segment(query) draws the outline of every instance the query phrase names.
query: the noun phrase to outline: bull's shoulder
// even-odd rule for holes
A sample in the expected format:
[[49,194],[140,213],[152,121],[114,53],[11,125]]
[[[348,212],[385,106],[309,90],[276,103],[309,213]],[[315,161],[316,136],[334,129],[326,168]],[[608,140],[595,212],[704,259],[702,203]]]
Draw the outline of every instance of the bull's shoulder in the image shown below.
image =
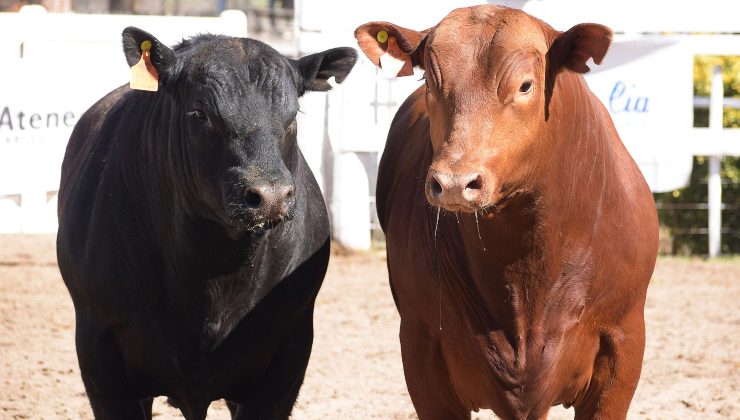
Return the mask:
[[[83,114],[75,126],[68,142],[62,166],[60,184],[58,210],[61,223],[72,213],[71,202],[81,202],[74,197],[88,198],[93,197],[95,188],[103,170],[107,156],[112,135],[106,135],[106,130],[111,131],[111,120],[117,120],[116,116],[121,108],[122,98],[129,89],[123,86],[108,94],[93,105]],[[74,213],[80,213],[78,208]]]
[[429,118],[425,101],[425,89],[422,85],[412,93],[403,103],[395,115],[390,127],[385,150],[390,154],[396,155],[400,152],[409,148],[417,148],[426,144],[429,136]]
[[[115,143],[121,136],[121,127],[126,125],[123,117],[126,97],[131,91],[126,85],[113,91],[94,104],[81,116],[69,140],[62,167],[58,205],[59,226],[57,238],[57,249],[60,268],[73,296],[77,290],[88,290],[93,288],[117,290],[109,286],[120,280],[103,272],[106,267],[115,267],[116,272],[137,271],[151,263],[153,253],[149,238],[141,238],[151,230],[148,224],[137,232],[130,227],[138,224],[141,213],[134,202],[123,196],[108,168],[116,158],[122,159],[115,149]],[[138,240],[136,247],[127,247],[129,252],[120,253],[124,238]]]
[[[431,144],[429,134],[429,120],[425,102],[425,89],[422,85],[407,98],[397,112],[391,124],[383,154],[379,164],[376,198],[377,211],[382,228],[385,230],[387,225],[387,204],[394,184],[406,178],[417,180],[429,165],[431,158]],[[409,183],[418,187],[416,182]],[[412,193],[405,197],[417,195]],[[421,185],[423,192],[423,181]]]

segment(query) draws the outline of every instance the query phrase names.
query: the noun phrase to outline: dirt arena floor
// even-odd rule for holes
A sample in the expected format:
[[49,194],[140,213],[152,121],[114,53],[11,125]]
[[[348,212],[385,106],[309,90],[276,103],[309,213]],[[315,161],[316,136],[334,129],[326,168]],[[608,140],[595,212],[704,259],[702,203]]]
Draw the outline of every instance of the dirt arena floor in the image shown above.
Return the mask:
[[[712,263],[696,259],[660,258],[649,290],[646,311],[648,341],[642,377],[629,414],[630,419],[711,419],[740,418],[740,259],[721,259]],[[388,287],[383,252],[332,256],[328,275],[317,301],[315,317],[316,339],[305,382],[293,414],[294,419],[412,419],[416,417],[405,387],[397,337],[398,319]],[[53,236],[0,235],[0,419],[89,419],[91,414],[79,374],[74,347],[74,314],[72,305],[57,269]],[[182,418],[159,397],[154,407],[155,419]],[[211,405],[208,419],[227,419],[228,413],[222,401]],[[558,407],[552,409],[550,419],[572,418],[572,412]],[[489,411],[473,415],[478,419],[495,418]]]

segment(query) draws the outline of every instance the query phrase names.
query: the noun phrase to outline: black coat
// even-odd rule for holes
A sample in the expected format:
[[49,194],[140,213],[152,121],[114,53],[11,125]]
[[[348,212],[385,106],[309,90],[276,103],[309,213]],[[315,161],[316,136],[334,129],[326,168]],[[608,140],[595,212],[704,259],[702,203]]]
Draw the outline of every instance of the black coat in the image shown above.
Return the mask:
[[73,299],[77,317],[76,342],[82,375],[96,418],[150,418],[152,397],[165,394],[190,419],[203,419],[210,401],[224,397],[237,418],[287,418],[300,388],[311,349],[313,305],[329,259],[329,225],[323,197],[296,143],[297,98],[308,90],[328,90],[326,79],[333,76],[341,82],[353,66],[357,54],[350,48],[335,49],[291,61],[259,41],[207,35],[188,40],[171,50],[140,29],[124,30],[124,48],[130,65],[141,59],[141,41],[152,41],[151,62],[159,74],[159,92],[135,91],[124,85],[104,97],[83,115],[71,136],[63,164],[59,200],[58,259],[61,273]]

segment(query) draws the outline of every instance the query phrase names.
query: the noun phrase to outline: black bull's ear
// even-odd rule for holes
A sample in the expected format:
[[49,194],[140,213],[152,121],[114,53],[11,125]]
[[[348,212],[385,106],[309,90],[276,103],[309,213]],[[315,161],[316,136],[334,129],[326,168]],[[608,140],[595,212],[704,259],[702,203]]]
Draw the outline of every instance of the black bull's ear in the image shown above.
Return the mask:
[[334,77],[337,83],[341,83],[350,72],[357,60],[357,53],[353,48],[344,47],[340,48],[336,48],[303,57],[297,61],[298,69],[303,80],[305,90],[320,91],[326,91],[332,89],[327,79]]
[[150,55],[152,64],[156,69],[160,78],[160,83],[166,83],[168,78],[172,74],[176,59],[174,51],[162,43],[156,38],[147,32],[135,27],[126,27],[122,34],[122,40],[124,53],[129,66],[133,66],[142,58],[142,51],[141,47],[143,42],[147,41],[151,42]]

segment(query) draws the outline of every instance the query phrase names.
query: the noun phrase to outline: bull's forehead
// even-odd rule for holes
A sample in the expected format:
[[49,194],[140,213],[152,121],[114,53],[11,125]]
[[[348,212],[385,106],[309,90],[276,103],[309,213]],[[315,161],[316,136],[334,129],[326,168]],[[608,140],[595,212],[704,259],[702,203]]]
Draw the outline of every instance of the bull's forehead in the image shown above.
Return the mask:
[[296,72],[288,59],[263,43],[248,39],[233,38],[231,39],[219,39],[201,43],[186,60],[188,84],[193,88],[192,94],[196,96],[196,101],[216,110],[222,117],[229,118],[231,114],[242,115],[247,111],[254,116],[272,111],[271,116],[287,117],[293,108],[297,108],[297,87]]
[[435,66],[443,75],[448,74],[456,79],[489,75],[495,72],[498,66],[503,65],[506,57],[518,52],[546,54],[547,43],[541,22],[518,10],[491,5],[480,6],[453,10],[439,23],[429,35],[427,43],[427,49]]
[[227,83],[242,84],[249,82],[260,84],[266,82],[286,84],[286,87],[295,87],[295,72],[287,59],[276,51],[266,45],[254,40],[236,38],[209,42],[198,45],[190,58],[185,60],[189,62],[188,78],[197,82],[204,82],[214,78],[222,79],[220,83]]

